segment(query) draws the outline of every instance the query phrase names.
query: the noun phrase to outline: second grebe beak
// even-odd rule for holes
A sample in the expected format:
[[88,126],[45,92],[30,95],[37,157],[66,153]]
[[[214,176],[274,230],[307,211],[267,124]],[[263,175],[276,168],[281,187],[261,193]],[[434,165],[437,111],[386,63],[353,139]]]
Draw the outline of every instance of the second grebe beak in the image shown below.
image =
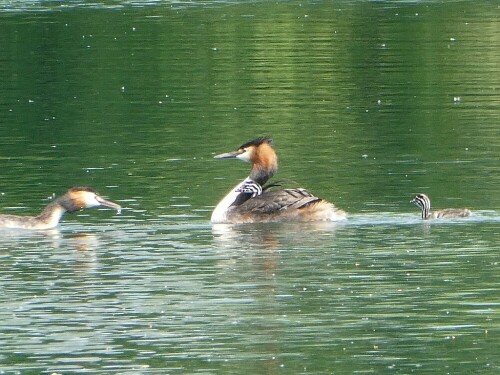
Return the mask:
[[121,213],[121,206],[113,202],[106,200],[105,199],[98,195],[95,196],[97,197],[95,197],[98,203],[102,206],[114,209],[119,213]]
[[234,158],[238,158],[237,157],[244,152],[244,150],[236,150],[236,151],[225,153],[214,156],[215,159]]

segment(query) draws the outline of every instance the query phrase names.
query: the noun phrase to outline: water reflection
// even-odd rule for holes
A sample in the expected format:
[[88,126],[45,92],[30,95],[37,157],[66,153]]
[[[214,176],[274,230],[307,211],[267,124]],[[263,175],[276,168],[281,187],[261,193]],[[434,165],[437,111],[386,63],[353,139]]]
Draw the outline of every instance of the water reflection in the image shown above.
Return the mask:
[[7,248],[14,247],[22,243],[28,244],[39,243],[50,244],[51,247],[56,248],[60,247],[61,237],[61,233],[59,228],[55,228],[46,230],[36,230],[12,229],[0,228],[0,243]]
[[273,224],[269,225],[240,225],[216,224],[212,226],[212,232],[214,236],[215,248],[226,249],[233,249],[237,247],[248,245],[256,249],[258,248],[271,250],[270,251],[278,245],[278,233],[275,231],[277,227]]
[[212,231],[214,238],[214,248],[220,251],[237,251],[240,249],[248,249],[245,251],[266,251],[270,253],[277,251],[292,244],[294,247],[299,246],[314,246],[316,242],[323,240],[330,237],[334,237],[337,230],[345,225],[345,223],[327,222],[310,222],[306,223],[274,223],[252,224],[218,224],[212,225]]

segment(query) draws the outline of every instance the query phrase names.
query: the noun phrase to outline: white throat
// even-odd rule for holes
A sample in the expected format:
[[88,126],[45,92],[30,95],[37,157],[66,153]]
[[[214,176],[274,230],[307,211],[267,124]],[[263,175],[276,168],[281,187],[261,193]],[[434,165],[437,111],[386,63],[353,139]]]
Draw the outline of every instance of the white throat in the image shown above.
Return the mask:
[[242,185],[253,181],[248,177],[242,181],[230,190],[228,194],[218,203],[213,212],[211,218],[211,222],[215,224],[216,223],[227,223],[227,217],[228,211],[231,206],[236,200],[241,193],[237,191]]

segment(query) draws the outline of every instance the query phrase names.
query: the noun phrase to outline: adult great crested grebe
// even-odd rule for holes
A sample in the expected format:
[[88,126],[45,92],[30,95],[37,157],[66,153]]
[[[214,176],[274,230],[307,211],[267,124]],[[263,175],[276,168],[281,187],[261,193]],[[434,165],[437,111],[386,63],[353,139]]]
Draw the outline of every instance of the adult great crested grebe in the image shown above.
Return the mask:
[[445,209],[433,212],[430,211],[431,207],[430,198],[425,194],[421,193],[416,195],[414,199],[410,201],[421,209],[421,215],[422,219],[450,218],[454,218],[467,217],[471,215],[471,210],[464,208],[453,208]]
[[37,216],[25,216],[5,214],[0,216],[0,228],[21,229],[29,229],[38,230],[51,229],[57,226],[62,216],[67,212],[71,213],[77,211],[87,208],[101,206],[112,208],[120,212],[121,206],[113,202],[106,200],[96,193],[96,191],[88,187],[73,187],[67,191],[64,195],[56,199],[52,202]]
[[266,186],[265,183],[276,173],[278,166],[278,160],[270,138],[262,137],[243,144],[235,151],[214,156],[218,159],[235,158],[252,163],[250,175],[237,185],[218,203],[213,212],[211,218],[211,223],[246,223],[292,221],[296,222],[305,221],[336,221],[346,219],[347,213],[337,208],[331,203],[315,196],[302,188],[284,189],[272,189],[275,185],[271,184]]

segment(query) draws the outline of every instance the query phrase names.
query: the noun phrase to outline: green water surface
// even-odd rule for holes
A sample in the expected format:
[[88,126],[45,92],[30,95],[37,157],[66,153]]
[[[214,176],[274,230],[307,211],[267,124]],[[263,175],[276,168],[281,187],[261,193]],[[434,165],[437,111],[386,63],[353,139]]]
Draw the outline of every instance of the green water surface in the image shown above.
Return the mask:
[[[0,374],[349,374],[353,373],[492,374],[500,370],[499,216],[500,196],[500,28],[498,3],[487,1],[384,1],[172,2],[110,1],[100,2],[0,1],[0,213],[34,214],[70,186],[88,185],[125,207],[121,215],[97,208],[66,216],[58,230],[38,233],[0,231]],[[211,226],[210,212],[231,186],[247,175],[249,166],[237,161],[212,159],[262,134],[273,137],[280,160],[279,179],[290,179],[350,213],[347,223]],[[436,208],[469,207],[475,214],[469,219],[423,223],[410,200],[418,192],[427,192]]]

